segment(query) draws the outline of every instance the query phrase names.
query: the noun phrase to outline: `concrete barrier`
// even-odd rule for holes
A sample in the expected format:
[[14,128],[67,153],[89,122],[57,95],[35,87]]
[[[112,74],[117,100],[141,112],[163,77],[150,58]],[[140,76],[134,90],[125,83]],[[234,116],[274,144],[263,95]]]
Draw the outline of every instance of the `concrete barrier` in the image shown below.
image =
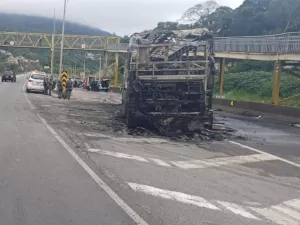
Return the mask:
[[283,106],[279,106],[270,104],[250,102],[238,101],[222,99],[214,99],[213,104],[215,109],[218,108],[228,112],[239,113],[249,113],[254,115],[252,116],[262,115],[266,116],[270,118],[274,119],[291,123],[300,123],[300,108]]
[[[266,117],[280,121],[292,123],[300,123],[300,108],[283,106],[279,106],[270,104],[250,102],[238,101],[223,99],[213,99],[213,107],[216,109],[220,109],[226,112],[243,114],[255,116],[261,115]],[[121,93],[121,88],[111,88],[111,91],[117,93]]]
[[110,90],[115,93],[121,93],[122,92],[120,88],[111,87]]

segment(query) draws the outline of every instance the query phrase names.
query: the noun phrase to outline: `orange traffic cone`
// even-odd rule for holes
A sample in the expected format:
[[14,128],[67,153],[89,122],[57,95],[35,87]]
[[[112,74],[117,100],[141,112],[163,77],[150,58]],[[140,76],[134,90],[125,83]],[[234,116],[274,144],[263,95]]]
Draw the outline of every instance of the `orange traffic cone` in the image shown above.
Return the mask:
[[109,100],[112,100],[112,91],[110,91],[109,96]]

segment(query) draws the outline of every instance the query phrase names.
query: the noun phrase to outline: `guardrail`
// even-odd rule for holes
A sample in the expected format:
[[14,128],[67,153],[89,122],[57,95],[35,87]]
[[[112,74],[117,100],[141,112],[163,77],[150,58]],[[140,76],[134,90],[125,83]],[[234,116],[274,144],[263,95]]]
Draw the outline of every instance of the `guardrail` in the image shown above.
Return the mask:
[[234,52],[255,53],[266,53],[264,54],[270,53],[277,54],[275,53],[282,54],[300,54],[300,32],[296,33],[288,33],[276,35],[254,36],[250,37],[245,36],[243,37],[225,37],[215,38],[215,52]]
[[235,101],[224,99],[213,99],[213,107],[216,109],[220,109],[225,112],[241,114],[248,115],[255,117],[259,115],[272,119],[285,122],[292,123],[300,123],[300,108],[274,105],[262,103],[249,102],[239,101]]
[[[250,53],[273,54],[300,54],[300,32],[296,32],[292,33],[287,33],[276,35],[251,36],[231,37],[219,37],[215,38],[215,44],[214,48],[216,53],[221,52],[237,52]],[[108,50],[117,50],[125,52],[128,48],[128,44],[108,44]]]

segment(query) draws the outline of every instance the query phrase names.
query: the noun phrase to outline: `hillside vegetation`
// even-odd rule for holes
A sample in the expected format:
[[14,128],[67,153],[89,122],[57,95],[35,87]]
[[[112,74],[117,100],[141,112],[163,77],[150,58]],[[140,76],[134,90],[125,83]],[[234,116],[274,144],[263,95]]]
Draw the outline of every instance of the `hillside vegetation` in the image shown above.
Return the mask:
[[[224,79],[224,87],[225,97],[232,100],[251,101],[257,102],[272,103],[272,85],[273,74],[272,72],[258,71],[248,71],[246,72],[230,73],[226,73]],[[282,99],[290,97],[296,95],[300,93],[300,79],[296,77],[286,73],[281,74],[280,98]],[[215,92],[218,93],[219,81],[217,77],[215,84]],[[298,101],[288,105],[296,106],[300,106],[300,101]]]
[[[45,33],[53,33],[53,19],[45,17],[37,16],[30,16],[26,15],[14,14],[0,13],[0,31],[17,32]],[[65,26],[65,33],[70,34],[98,36],[111,36],[112,34],[103,30],[80,24],[66,21]],[[62,21],[60,20],[56,20],[56,33],[61,33]]]
[[[0,13],[0,31],[15,32],[42,33],[53,33],[53,19],[39,16],[32,16],[16,14]],[[87,73],[97,73],[99,69],[99,59],[85,59],[86,51],[64,51],[64,64],[66,69],[70,71],[72,67],[75,67],[75,62],[76,60],[77,72],[83,71],[84,58],[86,62],[86,69]],[[30,60],[40,60],[40,67],[41,71],[45,66],[50,66],[50,50],[46,49],[31,49],[4,47],[0,47],[2,49],[8,51],[12,53],[14,57],[22,56]],[[66,21],[65,28],[65,34],[100,36],[112,36],[112,34],[97,28],[89,27],[89,26]],[[2,56],[0,63],[0,71],[7,69],[13,69],[18,72],[20,68],[18,68],[14,65],[8,64],[4,62],[4,58]],[[59,49],[56,49],[55,56],[55,65],[54,72],[58,74],[59,66]],[[62,21],[60,20],[56,20],[56,33],[61,33]]]
[[[207,0],[190,7],[182,15],[181,20],[189,23],[189,24],[170,21],[163,22],[159,22],[155,29],[160,30],[170,30],[196,28],[208,28],[213,32],[215,36],[227,37],[232,36],[249,36],[278,34],[288,32],[300,32],[300,0],[244,0],[242,4],[235,9],[225,6],[220,5],[214,0]],[[272,73],[274,66],[273,62],[267,62],[232,60],[226,59],[227,63],[236,63],[235,68],[231,68],[229,73],[225,75],[225,94],[226,98],[239,100],[271,102],[272,92]],[[290,97],[300,93],[300,64],[290,69],[289,73],[286,71],[282,73],[280,93],[281,98]],[[300,102],[295,102],[291,104],[300,106]]]

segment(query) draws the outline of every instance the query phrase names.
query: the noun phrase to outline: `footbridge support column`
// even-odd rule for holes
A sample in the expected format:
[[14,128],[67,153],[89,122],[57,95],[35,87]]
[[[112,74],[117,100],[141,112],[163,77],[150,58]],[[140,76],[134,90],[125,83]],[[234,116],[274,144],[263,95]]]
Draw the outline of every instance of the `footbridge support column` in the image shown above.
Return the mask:
[[272,104],[277,105],[279,105],[280,97],[280,78],[282,67],[281,61],[276,61],[275,64],[274,68],[273,83],[272,100]]
[[225,58],[222,58],[220,61],[220,66],[219,81],[219,92],[218,94],[220,97],[224,95],[224,81],[225,65]]
[[[117,88],[118,87],[119,79],[119,54],[116,50],[115,54],[115,58],[114,71],[114,88]],[[120,39],[118,39],[117,42],[118,45],[120,43]]]

